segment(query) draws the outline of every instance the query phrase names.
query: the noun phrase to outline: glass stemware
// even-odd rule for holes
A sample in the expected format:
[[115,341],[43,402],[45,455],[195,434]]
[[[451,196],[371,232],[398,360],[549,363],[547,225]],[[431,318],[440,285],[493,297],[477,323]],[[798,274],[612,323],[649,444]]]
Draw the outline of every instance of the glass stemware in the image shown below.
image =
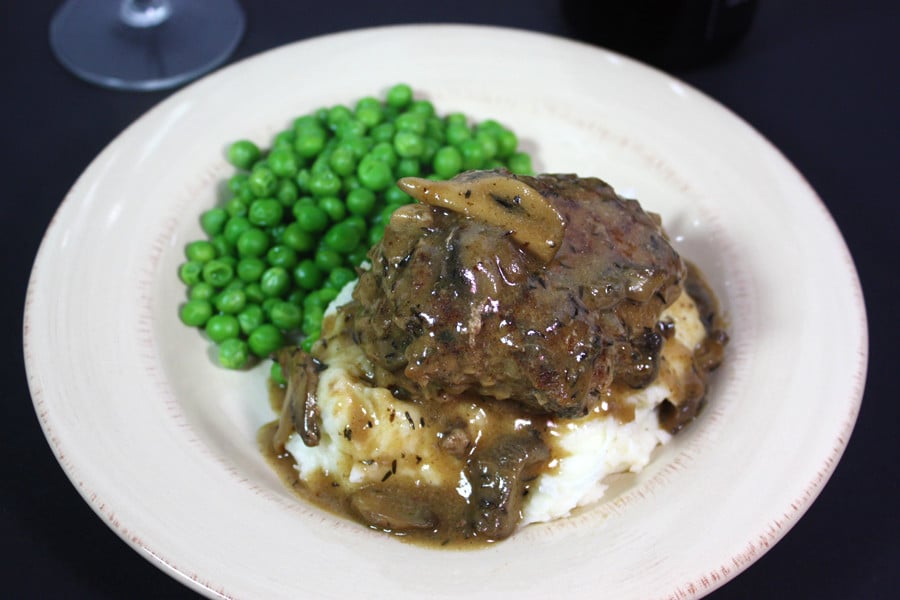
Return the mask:
[[68,69],[80,78],[104,87],[132,90],[159,90],[173,87],[197,77],[222,64],[235,49],[244,32],[245,20],[243,10],[236,0],[66,0],[55,13],[50,24],[50,44],[57,59]]

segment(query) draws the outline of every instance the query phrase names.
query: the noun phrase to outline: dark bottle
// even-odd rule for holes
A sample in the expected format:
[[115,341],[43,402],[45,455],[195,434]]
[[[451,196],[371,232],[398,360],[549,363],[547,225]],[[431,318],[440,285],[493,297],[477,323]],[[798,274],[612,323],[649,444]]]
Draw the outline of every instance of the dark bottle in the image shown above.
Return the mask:
[[576,36],[582,40],[597,44],[662,68],[673,69],[692,67],[711,62],[731,51],[749,30],[758,0],[562,0],[563,13]]

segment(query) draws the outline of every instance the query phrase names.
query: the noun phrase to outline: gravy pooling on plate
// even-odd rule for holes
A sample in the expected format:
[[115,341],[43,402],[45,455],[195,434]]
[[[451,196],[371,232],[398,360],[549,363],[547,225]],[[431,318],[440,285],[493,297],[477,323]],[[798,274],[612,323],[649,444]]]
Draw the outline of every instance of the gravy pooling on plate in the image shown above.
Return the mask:
[[466,172],[447,182],[403,179],[399,184],[421,202],[396,210],[381,242],[370,250],[371,269],[362,272],[353,292],[324,322],[322,336],[309,352],[287,347],[277,355],[288,385],[280,402],[281,418],[260,436],[274,458],[296,464],[292,486],[307,497],[371,527],[440,544],[496,541],[510,536],[521,523],[551,520],[601,496],[607,474],[643,468],[653,450],[696,417],[705,397],[707,375],[720,364],[727,339],[710,290],[669,244],[658,217],[616,194],[603,180],[566,175],[515,176],[505,171]]

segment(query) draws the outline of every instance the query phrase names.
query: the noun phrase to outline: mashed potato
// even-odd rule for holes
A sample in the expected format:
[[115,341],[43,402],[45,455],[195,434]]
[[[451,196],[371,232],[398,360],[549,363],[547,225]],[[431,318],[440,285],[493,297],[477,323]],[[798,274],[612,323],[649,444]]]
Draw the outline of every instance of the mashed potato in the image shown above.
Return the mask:
[[[328,345],[323,362],[328,366],[319,375],[317,394],[320,413],[320,444],[309,448],[295,432],[284,446],[294,459],[301,481],[312,482],[326,478],[332,486],[341,486],[347,493],[389,478],[418,487],[452,488],[464,500],[472,493],[472,483],[467,479],[463,460],[440,449],[439,432],[431,427],[421,405],[395,398],[388,389],[373,387],[364,380],[368,361],[357,345],[337,342]],[[551,419],[546,421],[551,459],[547,468],[531,484],[522,509],[521,525],[565,517],[576,507],[601,499],[606,489],[604,481],[610,474],[640,471],[649,461],[654,448],[669,441],[671,434],[660,426],[656,409],[666,398],[676,405],[692,368],[693,350],[707,335],[694,301],[685,292],[661,316],[673,322],[675,335],[662,346],[658,379],[643,390],[613,388],[609,402],[603,401],[585,417],[576,419]],[[473,431],[487,430],[491,419],[499,418],[491,409],[476,401],[451,403],[448,408]],[[343,324],[333,308],[351,300],[352,285],[344,289],[327,314],[324,336],[337,341]],[[523,419],[522,428],[532,425]]]

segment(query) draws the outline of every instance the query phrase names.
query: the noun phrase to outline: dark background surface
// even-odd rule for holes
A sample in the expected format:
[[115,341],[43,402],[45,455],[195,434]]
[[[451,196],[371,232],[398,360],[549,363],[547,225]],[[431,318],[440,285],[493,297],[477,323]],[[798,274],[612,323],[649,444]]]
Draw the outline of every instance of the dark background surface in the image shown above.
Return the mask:
[[[749,569],[710,596],[718,600],[741,598],[895,598],[900,588],[900,489],[897,388],[888,369],[900,331],[895,312],[900,216],[897,177],[900,166],[900,5],[893,1],[761,0],[751,31],[735,51],[712,65],[670,67],[671,72],[729,107],[773,142],[812,184],[836,220],[855,259],[864,290],[870,326],[869,375],[860,416],[842,462],[814,505],[785,538]],[[127,598],[187,598],[196,596],[141,558],[99,520],[68,481],[49,450],[33,411],[24,373],[21,326],[24,298],[30,267],[47,224],[74,180],[118,133],[171,92],[127,93],[104,90],[79,81],[61,68],[51,56],[46,31],[57,2],[4,2],[0,18],[3,196],[0,200],[3,352],[0,370],[4,384],[0,441],[0,540],[5,554],[0,566],[4,597]],[[506,25],[574,37],[580,34],[556,1],[483,1],[378,3],[333,1],[327,3],[244,0],[248,28],[231,62],[286,43],[344,29],[405,22],[458,22]]]

